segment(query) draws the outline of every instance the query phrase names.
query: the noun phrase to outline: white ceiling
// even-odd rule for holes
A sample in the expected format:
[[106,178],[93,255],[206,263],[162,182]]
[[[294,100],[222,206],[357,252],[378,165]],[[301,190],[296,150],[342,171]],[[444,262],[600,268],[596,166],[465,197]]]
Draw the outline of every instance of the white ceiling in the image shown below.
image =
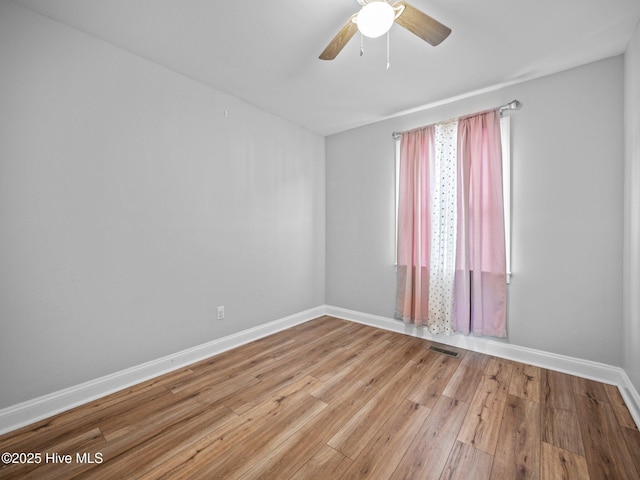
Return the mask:
[[536,77],[611,56],[623,53],[640,16],[640,0],[409,0],[411,4],[450,27],[453,33],[438,47],[431,46],[397,25],[390,30],[391,68],[386,70],[386,38],[365,39],[365,56],[359,57],[360,37],[357,33],[334,61],[322,61],[317,57],[351,14],[360,8],[354,0],[13,0],[18,3],[104,40],[316,132],[327,135],[376,121],[409,110],[497,85]]

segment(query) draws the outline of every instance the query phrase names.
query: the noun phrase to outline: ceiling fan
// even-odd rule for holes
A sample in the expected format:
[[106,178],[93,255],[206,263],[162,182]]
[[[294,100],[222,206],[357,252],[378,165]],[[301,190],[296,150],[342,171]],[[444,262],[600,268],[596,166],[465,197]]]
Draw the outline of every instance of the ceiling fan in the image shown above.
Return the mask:
[[319,58],[325,60],[333,60],[358,30],[365,36],[375,38],[388,32],[394,22],[403,27],[432,45],[437,46],[451,33],[451,29],[404,1],[398,1],[392,4],[384,0],[357,0],[362,7],[360,11],[352,15],[334,38],[320,55]]

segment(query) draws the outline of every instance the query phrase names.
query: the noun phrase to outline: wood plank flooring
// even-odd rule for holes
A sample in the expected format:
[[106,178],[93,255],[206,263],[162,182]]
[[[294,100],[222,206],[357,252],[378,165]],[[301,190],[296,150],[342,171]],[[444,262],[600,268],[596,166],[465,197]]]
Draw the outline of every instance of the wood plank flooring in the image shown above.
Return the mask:
[[39,453],[40,463],[0,465],[0,478],[93,479],[366,479],[462,479],[466,480],[557,479],[640,479],[640,435],[616,387],[564,374],[460,349],[456,358],[429,350],[431,342],[333,318],[322,317],[122,391],[0,437],[0,452]]

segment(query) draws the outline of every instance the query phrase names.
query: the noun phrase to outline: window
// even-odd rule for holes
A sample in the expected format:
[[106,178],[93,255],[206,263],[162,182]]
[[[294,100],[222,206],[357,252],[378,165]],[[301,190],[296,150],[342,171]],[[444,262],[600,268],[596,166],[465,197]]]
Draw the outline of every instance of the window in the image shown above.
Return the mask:
[[[511,283],[511,146],[510,123],[511,118],[507,115],[500,118],[502,153],[503,175],[504,214],[505,222],[505,238],[507,283]],[[394,259],[397,259],[398,229],[399,180],[400,156],[400,137],[395,138],[395,232]]]
[[500,121],[502,150],[503,182],[504,208],[505,230],[506,271],[507,277],[507,283],[511,283],[511,155],[510,116],[503,116]]

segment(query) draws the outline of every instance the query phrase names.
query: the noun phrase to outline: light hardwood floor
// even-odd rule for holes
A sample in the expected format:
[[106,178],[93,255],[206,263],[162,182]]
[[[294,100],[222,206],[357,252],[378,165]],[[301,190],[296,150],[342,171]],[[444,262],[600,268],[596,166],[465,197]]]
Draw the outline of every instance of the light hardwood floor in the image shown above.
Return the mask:
[[75,478],[259,479],[477,479],[640,479],[640,435],[616,387],[469,351],[446,347],[461,354],[456,358],[429,350],[431,342],[329,317],[321,317],[0,437],[0,452],[41,453],[41,464],[1,465],[0,478],[71,479]]

